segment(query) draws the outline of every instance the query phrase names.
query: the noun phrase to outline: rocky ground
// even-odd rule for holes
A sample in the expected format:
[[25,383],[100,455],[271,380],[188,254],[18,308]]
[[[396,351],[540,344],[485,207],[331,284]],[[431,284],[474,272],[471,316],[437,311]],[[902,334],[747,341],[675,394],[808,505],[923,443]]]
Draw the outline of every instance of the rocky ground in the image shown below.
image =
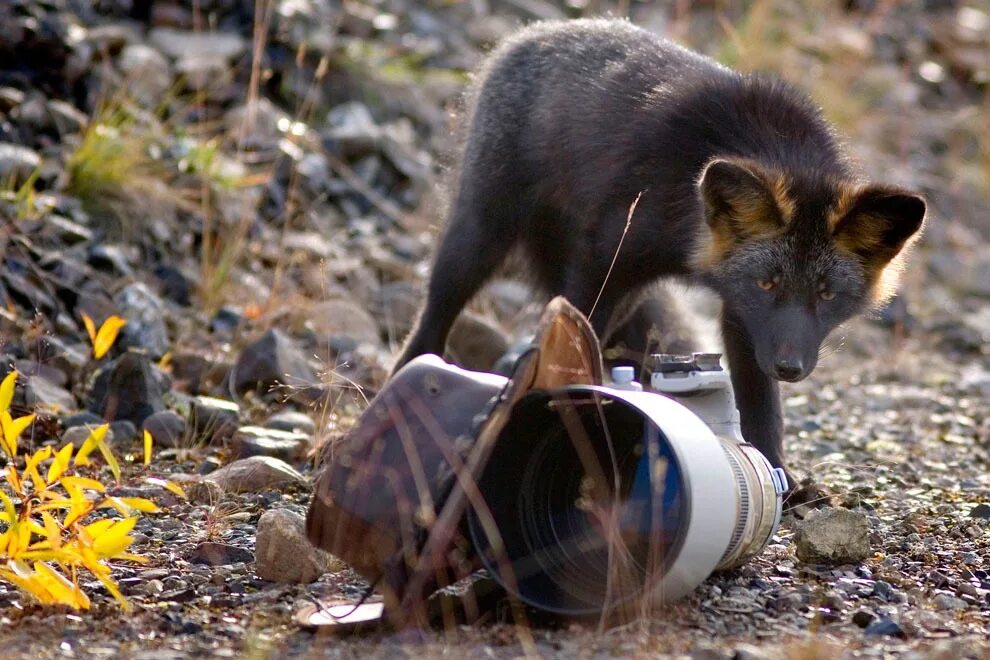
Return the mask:
[[[755,2],[740,10],[716,10],[711,3],[679,3],[670,11],[645,2],[510,0],[417,3],[404,0],[199,0],[10,0],[0,5],[0,372],[20,371],[13,410],[39,415],[23,441],[32,447],[84,440],[90,425],[112,421],[112,446],[125,460],[121,493],[149,497],[164,508],[139,520],[135,549],[149,564],[116,563],[114,575],[134,609],[125,614],[96,581],[84,584],[95,605],[86,613],[41,607],[0,580],[0,647],[5,657],[142,657],[319,655],[572,655],[685,654],[698,658],[881,656],[931,658],[986,657],[990,608],[990,218],[990,4],[982,0],[824,3]],[[341,435],[380,385],[416,308],[443,205],[442,185],[458,98],[469,72],[493,42],[525,21],[606,10],[620,12],[741,68],[772,68],[810,89],[868,173],[924,191],[933,209],[926,235],[907,272],[901,297],[875,320],[850,323],[811,379],[785,389],[788,448],[797,472],[830,489],[820,504],[856,513],[854,523],[868,525],[870,545],[851,563],[819,562],[794,536],[816,516],[808,505],[793,511],[763,555],[738,571],[712,577],[681,605],[605,632],[591,623],[525,629],[506,624],[413,636],[381,633],[341,638],[299,628],[291,619],[297,608],[315,598],[358,596],[364,584],[331,557],[310,552],[300,533],[317,449]],[[450,354],[467,367],[485,369],[529,329],[540,308],[523,285],[504,278],[489,286],[457,325]],[[108,355],[93,359],[82,315],[100,323],[115,314],[128,320]],[[184,485],[188,501],[140,479],[162,475]],[[141,430],[150,429],[157,447],[150,467],[141,467]]]

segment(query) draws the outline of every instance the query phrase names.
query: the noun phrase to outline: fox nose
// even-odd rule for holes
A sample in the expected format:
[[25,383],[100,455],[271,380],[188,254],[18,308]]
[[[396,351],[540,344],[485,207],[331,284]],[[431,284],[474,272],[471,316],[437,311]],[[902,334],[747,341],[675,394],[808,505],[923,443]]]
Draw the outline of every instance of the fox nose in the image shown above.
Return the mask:
[[781,380],[788,381],[796,381],[804,374],[803,362],[799,359],[789,358],[791,359],[779,359],[774,366],[775,376]]

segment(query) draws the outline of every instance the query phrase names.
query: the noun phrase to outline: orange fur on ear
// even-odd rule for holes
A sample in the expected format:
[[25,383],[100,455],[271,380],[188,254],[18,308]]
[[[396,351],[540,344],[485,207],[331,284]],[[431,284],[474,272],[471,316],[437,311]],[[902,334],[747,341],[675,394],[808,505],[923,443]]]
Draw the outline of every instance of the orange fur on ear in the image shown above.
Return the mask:
[[894,295],[905,258],[911,245],[921,234],[926,212],[926,203],[919,195],[897,188],[875,185],[864,187],[851,187],[841,192],[828,220],[837,248],[857,258],[863,265],[875,305],[882,305]]
[[702,248],[693,261],[701,268],[709,267],[720,261],[736,245],[744,241],[768,237],[782,231],[793,216],[795,205],[789,194],[789,181],[783,174],[768,171],[754,161],[733,158],[712,160],[705,168],[697,185],[703,202],[706,222],[711,233],[707,241],[702,241]]

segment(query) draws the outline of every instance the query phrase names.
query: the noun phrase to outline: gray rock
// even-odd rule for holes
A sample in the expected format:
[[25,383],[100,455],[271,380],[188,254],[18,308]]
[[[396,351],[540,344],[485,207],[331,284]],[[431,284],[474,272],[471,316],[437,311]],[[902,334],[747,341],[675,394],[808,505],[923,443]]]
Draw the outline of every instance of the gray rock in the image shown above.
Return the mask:
[[865,514],[844,509],[826,508],[812,511],[796,528],[795,540],[798,557],[804,562],[833,564],[859,562],[870,556],[872,552],[869,539],[869,523]]
[[329,113],[327,119],[330,127],[323,134],[328,143],[328,147],[343,157],[352,158],[365,155],[375,150],[376,146],[382,135],[382,130],[375,122],[368,107],[358,101],[353,101],[334,107]]
[[172,76],[169,70],[169,62],[159,51],[144,44],[131,44],[123,48],[117,59],[117,65],[125,77],[128,87],[128,93],[137,100],[145,103],[159,101],[172,84]]
[[315,434],[316,430],[316,425],[311,416],[305,413],[291,410],[284,410],[273,415],[263,424],[266,428],[284,431],[291,431],[311,436]]
[[264,490],[306,485],[306,480],[302,475],[284,461],[266,456],[253,456],[253,457],[237,460],[205,477],[205,480],[212,481],[228,492],[259,492]]
[[88,123],[89,120],[86,114],[81,111],[74,106],[64,101],[53,99],[47,101],[47,108],[49,116],[60,136],[64,136],[74,134],[81,133]]
[[19,145],[8,143],[0,143],[0,181],[17,186],[24,183],[41,165],[41,158],[39,154],[31,149]]
[[268,456],[280,459],[287,462],[297,462],[303,459],[309,444],[309,439],[307,435],[290,431],[285,431],[255,426],[246,426],[238,429],[234,433],[231,444],[233,456],[237,458],[247,458],[253,456]]
[[235,390],[239,393],[255,390],[266,391],[275,386],[306,387],[318,382],[317,377],[305,356],[292,339],[277,330],[271,329],[255,342],[242,350],[235,365],[233,377]]
[[465,312],[460,315],[453,325],[447,341],[447,353],[454,362],[466,369],[480,371],[490,371],[495,364],[509,349],[509,343],[505,334],[491,322],[473,313]]
[[187,426],[186,421],[182,416],[171,410],[163,410],[150,416],[144,421],[143,430],[147,430],[150,434],[156,447],[167,448],[174,448],[180,446],[184,440]]
[[936,608],[940,610],[962,610],[967,609],[968,605],[965,600],[946,593],[939,593],[934,596],[933,601]]
[[378,323],[362,306],[352,299],[339,297],[319,302],[311,306],[306,313],[308,327],[317,334],[322,344],[327,338],[346,337],[351,338],[360,343],[380,344]]
[[246,53],[247,41],[239,34],[227,32],[196,32],[160,27],[151,30],[148,35],[150,43],[172,59],[187,57],[216,57],[230,61]]
[[207,541],[197,545],[190,554],[189,561],[195,564],[204,564],[210,566],[220,566],[238,563],[252,562],[253,556],[248,550],[227,544]]
[[123,445],[132,441],[137,438],[137,426],[129,420],[124,419],[112,422],[109,429],[113,434],[115,442]]
[[[74,426],[66,430],[62,435],[60,444],[71,442],[78,450],[89,437],[98,424],[93,426],[83,425]],[[108,428],[104,441],[109,447],[113,441],[113,431]]]
[[78,407],[74,396],[68,391],[62,387],[39,375],[27,377],[24,390],[26,404],[31,407],[41,407],[50,412],[62,413],[74,410]]
[[205,441],[211,443],[216,443],[230,437],[239,425],[240,409],[237,403],[227,400],[204,396],[197,396],[192,400],[190,416],[190,423],[193,442]]
[[420,287],[408,281],[399,281],[383,285],[374,295],[370,309],[384,335],[396,342],[401,341],[411,330],[415,322],[419,309],[422,296]]
[[89,410],[110,420],[126,419],[140,426],[148,416],[165,408],[162,396],[169,388],[168,378],[153,365],[147,355],[136,351],[127,351],[113,362],[99,371],[88,395],[87,406]]
[[311,583],[325,573],[335,568],[336,561],[332,556],[312,546],[306,537],[304,516],[285,509],[276,509],[265,512],[259,520],[257,529],[255,559],[257,575],[265,580],[282,583]]
[[183,482],[183,488],[190,502],[196,504],[213,505],[222,501],[225,496],[225,492],[221,486],[216,482],[205,479]]
[[143,283],[138,282],[127,286],[118,293],[115,300],[120,309],[121,315],[128,321],[120,333],[120,340],[124,346],[145,349],[155,360],[169,351],[170,341],[164,319],[165,308],[160,298]]

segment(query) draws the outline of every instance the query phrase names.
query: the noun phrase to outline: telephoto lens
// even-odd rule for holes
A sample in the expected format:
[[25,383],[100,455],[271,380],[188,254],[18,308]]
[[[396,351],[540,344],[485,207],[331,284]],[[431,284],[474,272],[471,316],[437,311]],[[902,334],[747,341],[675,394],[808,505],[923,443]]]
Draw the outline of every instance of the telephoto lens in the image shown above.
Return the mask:
[[[577,385],[551,391],[533,391],[516,405],[478,482],[487,506],[471,508],[467,520],[468,533],[485,566],[502,586],[531,607],[565,616],[587,616],[635,611],[668,603],[692,591],[714,571],[736,566],[760,551],[771,538],[779,522],[786,482],[752,446],[740,441],[738,419],[726,374],[702,356],[653,380],[654,389],[673,390],[666,395],[610,387]],[[695,411],[682,402],[689,399]]]

